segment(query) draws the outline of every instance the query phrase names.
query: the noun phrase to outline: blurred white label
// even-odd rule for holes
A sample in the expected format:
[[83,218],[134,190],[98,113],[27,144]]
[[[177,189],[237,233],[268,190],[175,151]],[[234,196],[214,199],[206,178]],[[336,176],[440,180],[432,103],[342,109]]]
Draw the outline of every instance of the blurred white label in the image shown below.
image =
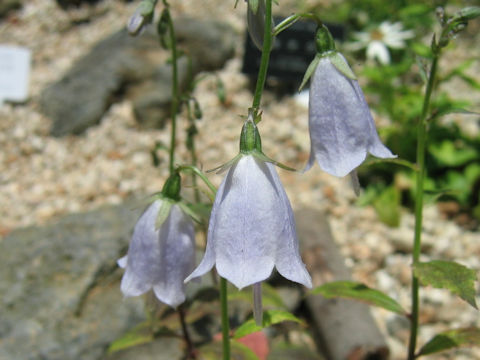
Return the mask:
[[15,46],[0,45],[0,104],[6,100],[17,102],[22,102],[26,100],[28,96],[28,89],[30,69],[30,62],[31,54],[29,49]]

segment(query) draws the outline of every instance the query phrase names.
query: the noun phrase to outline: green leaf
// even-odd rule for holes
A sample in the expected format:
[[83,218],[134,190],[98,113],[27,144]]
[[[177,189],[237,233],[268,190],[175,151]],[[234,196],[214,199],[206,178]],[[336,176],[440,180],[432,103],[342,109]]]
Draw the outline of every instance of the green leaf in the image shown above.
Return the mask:
[[302,324],[302,321],[288,311],[278,310],[268,310],[263,312],[263,321],[262,326],[257,326],[254,319],[250,319],[243,323],[235,332],[234,338],[237,339],[245,336],[252,333],[262,330],[262,328],[268,327],[275,324],[286,321],[291,321],[296,322]]
[[[259,360],[255,353],[251,349],[245,345],[236,341],[230,341],[231,351],[231,359],[240,360]],[[199,354],[199,358],[207,360],[215,360],[222,359],[223,351],[221,342],[216,342],[203,346],[198,349]]]
[[444,288],[449,290],[453,293],[457,295],[478,310],[476,303],[474,282],[476,281],[476,273],[475,271],[455,262],[449,261],[434,260],[426,263],[419,263],[414,266],[414,273],[423,285],[430,285],[436,288]]
[[414,171],[418,171],[418,166],[415,164],[407,160],[399,158],[381,159],[370,157],[361,165],[366,166],[367,166],[384,163],[390,163],[404,167]]
[[109,354],[132,347],[150,342],[154,340],[153,334],[151,330],[151,326],[150,321],[146,321],[141,323],[110,344],[107,352]]
[[393,184],[381,192],[381,194],[373,201],[373,205],[381,221],[389,226],[394,227],[398,227],[400,223],[400,203],[401,199],[400,192]]
[[464,328],[460,329],[451,330],[438,334],[428,342],[422,347],[417,355],[418,356],[426,355],[450,349],[455,348],[466,346],[480,346],[480,329],[476,328]]
[[328,299],[337,297],[357,300],[400,314],[405,315],[406,311],[396,301],[380,291],[370,288],[363,284],[351,281],[336,281],[334,282],[330,282],[316,288],[311,291],[312,294],[319,294]]
[[440,143],[431,144],[429,147],[429,151],[438,162],[443,165],[455,167],[463,165],[471,161],[478,160],[479,154],[474,148],[470,147],[461,140],[455,143],[449,140],[445,140]]
[[451,20],[453,21],[464,22],[469,20],[474,19],[480,16],[480,7],[474,6],[470,7],[466,7],[457,12],[452,16]]
[[[410,46],[410,47],[415,53],[423,58],[431,59],[432,58],[432,54],[431,49],[430,47],[422,43],[418,42],[413,42]],[[420,71],[424,72],[421,75],[424,80],[426,80],[426,75],[424,71],[423,70],[423,64],[418,64],[418,61],[417,63],[419,66]]]
[[[282,299],[278,294],[275,288],[268,284],[264,282],[262,284],[262,302],[264,308],[272,307],[281,309],[286,310],[286,307]],[[228,292],[228,301],[235,300],[241,300],[249,303],[249,305],[252,301],[253,296],[252,291],[252,287],[249,287],[240,291],[232,291],[234,290]]]

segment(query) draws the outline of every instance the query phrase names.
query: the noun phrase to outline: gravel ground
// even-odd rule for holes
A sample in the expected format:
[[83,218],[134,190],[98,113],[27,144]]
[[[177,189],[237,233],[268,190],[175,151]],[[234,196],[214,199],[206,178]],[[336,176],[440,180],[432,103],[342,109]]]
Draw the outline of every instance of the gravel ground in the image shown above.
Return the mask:
[[[19,227],[45,223],[62,214],[93,209],[102,204],[118,204],[131,195],[148,194],[161,190],[167,171],[167,153],[160,153],[164,164],[158,169],[151,165],[150,151],[157,140],[168,144],[169,130],[141,130],[133,118],[131,102],[125,100],[111,107],[98,126],[90,128],[83,136],[55,138],[49,136],[50,120],[39,112],[38,99],[44,86],[60,78],[63,73],[96,42],[121,27],[135,8],[136,3],[126,4],[120,1],[105,0],[95,7],[85,7],[67,12],[58,9],[53,0],[31,0],[26,2],[24,8],[0,24],[0,43],[26,46],[32,50],[33,57],[29,101],[22,105],[4,104],[0,109],[0,237]],[[312,207],[324,210],[328,215],[334,236],[338,241],[356,278],[389,294],[407,308],[409,304],[410,258],[414,219],[408,211],[404,212],[400,226],[394,230],[379,222],[373,208],[354,206],[355,198],[348,179],[337,179],[322,172],[316,166],[305,175],[278,171],[294,208]],[[215,93],[215,78],[209,77],[199,85],[195,94],[203,108],[204,120],[199,123],[198,155],[204,169],[212,168],[231,159],[238,152],[238,137],[242,122],[239,116],[245,114],[252,98],[247,79],[241,73],[241,43],[236,57],[218,74],[226,84],[227,106],[220,105]],[[302,168],[308,158],[309,148],[306,108],[291,98],[278,99],[266,92],[263,101],[264,116],[260,126],[265,153],[279,161],[298,168]],[[442,217],[436,206],[428,205],[425,210],[424,259],[453,259],[473,268],[480,269],[480,243],[478,233],[467,231]],[[445,291],[429,288],[421,292],[423,303],[421,318],[422,326],[419,343],[423,343],[439,331],[454,327],[480,326],[479,313]],[[235,11],[232,1],[202,1],[202,7],[194,6],[199,1],[172,2],[173,14],[190,14],[207,19],[214,13],[223,15],[239,33],[243,35],[245,25],[243,0]],[[404,358],[408,329],[407,322],[382,310],[374,309],[373,313],[388,340],[394,359]],[[432,359],[480,359],[480,350],[466,349],[425,358]],[[180,117],[178,143],[182,144],[187,123]],[[178,162],[189,160],[187,153],[179,145]],[[294,1],[282,1],[283,13],[288,13]],[[218,185],[222,176],[212,175],[211,180]],[[93,19],[89,22],[84,22],[88,15]]]

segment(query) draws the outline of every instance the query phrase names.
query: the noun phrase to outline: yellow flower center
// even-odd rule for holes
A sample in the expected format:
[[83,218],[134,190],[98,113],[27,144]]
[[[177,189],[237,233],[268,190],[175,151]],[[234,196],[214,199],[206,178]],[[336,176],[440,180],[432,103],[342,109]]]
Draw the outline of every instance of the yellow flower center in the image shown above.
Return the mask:
[[376,40],[381,41],[384,39],[384,34],[379,29],[375,29],[370,32],[370,36],[372,40]]

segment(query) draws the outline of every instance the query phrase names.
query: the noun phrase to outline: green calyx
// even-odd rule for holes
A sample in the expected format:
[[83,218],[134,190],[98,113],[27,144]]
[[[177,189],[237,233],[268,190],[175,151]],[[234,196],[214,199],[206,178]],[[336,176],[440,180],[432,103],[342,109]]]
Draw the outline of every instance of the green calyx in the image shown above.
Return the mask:
[[338,71],[351,80],[356,80],[357,78],[343,57],[336,50],[334,41],[332,36],[328,29],[323,25],[319,25],[315,37],[315,41],[317,54],[308,67],[305,73],[298,91],[301,91],[313,75],[321,59],[328,58]]
[[261,140],[257,127],[253,119],[253,113],[250,111],[248,117],[243,126],[240,137],[240,154],[249,154],[255,151],[262,153]]
[[249,113],[247,119],[244,124],[242,130],[240,140],[240,154],[222,167],[222,171],[226,166],[230,166],[235,162],[242,156],[251,155],[262,161],[271,163],[277,166],[286,170],[293,171],[297,171],[272,159],[265,155],[262,151],[261,143],[261,139],[259,133],[256,123],[261,120],[256,118],[254,122],[254,113],[253,109],[249,109]]
[[178,172],[174,172],[166,181],[161,192],[162,195],[166,198],[170,199],[174,201],[178,201],[180,200],[181,178]]
[[315,37],[316,50],[318,54],[323,55],[329,52],[335,51],[336,50],[334,41],[332,36],[328,29],[328,28],[323,25],[322,25],[318,27]]
[[233,165],[240,160],[241,156],[253,156],[259,160],[265,162],[269,162],[283,169],[296,172],[297,170],[287,166],[272,159],[265,155],[262,151],[261,140],[258,129],[256,125],[260,120],[260,115],[254,115],[255,111],[250,107],[247,119],[243,125],[240,137],[240,152],[232,159],[226,163],[207,171],[208,172],[215,172],[218,174],[228,170]]

